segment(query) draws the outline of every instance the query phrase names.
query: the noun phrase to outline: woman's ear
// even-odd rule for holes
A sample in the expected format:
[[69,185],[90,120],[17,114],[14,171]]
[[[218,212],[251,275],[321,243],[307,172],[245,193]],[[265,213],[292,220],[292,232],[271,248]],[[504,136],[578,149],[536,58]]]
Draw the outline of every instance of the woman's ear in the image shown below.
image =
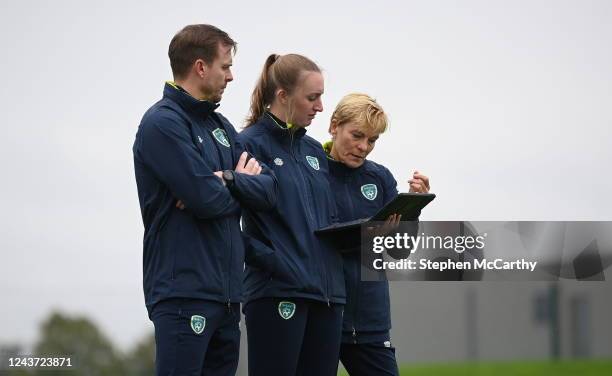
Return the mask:
[[336,119],[332,119],[330,123],[330,126],[328,131],[329,133],[332,137],[332,139],[335,139],[336,136],[338,131],[338,126],[339,128],[338,122]]
[[288,99],[287,92],[283,89],[278,89],[276,92],[276,96],[279,100],[281,104],[286,105],[288,101]]

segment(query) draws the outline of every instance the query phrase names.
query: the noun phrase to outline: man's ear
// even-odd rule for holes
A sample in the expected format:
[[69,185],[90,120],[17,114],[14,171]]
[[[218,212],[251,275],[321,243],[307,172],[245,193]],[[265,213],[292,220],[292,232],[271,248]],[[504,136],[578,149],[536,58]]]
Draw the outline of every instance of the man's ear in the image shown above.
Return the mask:
[[197,76],[201,78],[204,78],[207,73],[209,68],[207,64],[202,59],[198,59],[194,62],[193,69],[194,69]]

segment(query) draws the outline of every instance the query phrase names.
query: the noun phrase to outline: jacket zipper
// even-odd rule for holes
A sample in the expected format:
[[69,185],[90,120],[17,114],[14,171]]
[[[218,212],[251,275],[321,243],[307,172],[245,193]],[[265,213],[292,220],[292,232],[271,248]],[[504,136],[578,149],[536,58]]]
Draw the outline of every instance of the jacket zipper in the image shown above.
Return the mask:
[[[317,222],[314,221],[314,217],[311,213],[311,207],[308,189],[306,185],[306,181],[303,174],[301,170],[301,164],[296,155],[294,149],[294,133],[290,131],[290,146],[291,154],[294,160],[298,166],[297,167],[298,172],[305,191],[306,205],[307,214],[312,222]],[[323,278],[325,282],[325,287],[324,298],[326,299],[328,307],[332,306],[331,305],[329,297],[329,283],[327,275],[326,266],[323,260],[323,255],[322,250],[318,246],[319,250],[320,262],[321,269],[323,273]]]
[[[349,277],[354,279],[354,283],[355,289],[354,299],[354,303],[352,309],[353,331],[353,336],[356,344],[356,331],[355,326],[357,326],[358,312],[360,279],[359,276],[360,272],[359,267],[360,254],[358,257],[358,262],[354,265],[353,270],[354,274]],[[345,176],[344,184],[345,192],[345,196],[347,199],[349,210],[349,218],[354,218],[354,207],[353,203],[349,189],[349,181],[350,177]]]
[[355,327],[358,326],[358,315],[359,311],[358,306],[359,308],[360,279],[359,277],[360,271],[360,265],[359,258],[358,257],[358,261],[355,266],[355,273],[354,277],[356,281],[355,286],[355,303],[353,309],[353,331],[355,335]]
[[309,197],[308,191],[306,188],[306,181],[300,168],[301,163],[300,162],[295,154],[294,149],[294,133],[290,131],[290,146],[291,154],[293,158],[298,165],[297,171],[300,176],[301,182],[305,190],[305,193],[307,214],[310,220],[314,222],[314,216],[311,212],[310,198]]
[[231,274],[232,266],[232,259],[233,251],[232,253],[231,229],[228,223],[226,221],[226,226],[230,235],[229,238],[229,260],[228,277],[227,298],[227,307],[229,312],[231,312],[231,280],[232,272]]

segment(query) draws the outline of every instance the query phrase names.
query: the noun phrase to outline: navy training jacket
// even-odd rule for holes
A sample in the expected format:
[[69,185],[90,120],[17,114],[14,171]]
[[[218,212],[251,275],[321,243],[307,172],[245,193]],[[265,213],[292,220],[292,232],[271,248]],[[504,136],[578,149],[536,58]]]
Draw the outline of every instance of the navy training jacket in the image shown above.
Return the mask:
[[281,122],[275,120],[269,113],[265,113],[257,122],[239,133],[239,140],[247,150],[273,170],[278,182],[278,198],[275,210],[263,212],[246,209],[243,215],[243,226],[247,251],[245,283],[245,302],[265,297],[306,298],[329,303],[345,303],[345,287],[341,255],[329,245],[319,240],[314,231],[337,221],[336,208],[329,184],[327,158],[319,142],[308,136],[304,128],[292,132]]
[[[398,195],[397,183],[389,170],[380,164],[367,160],[359,168],[350,168],[342,163],[328,158],[330,185],[335,196],[340,222],[344,222],[373,216],[383,207]],[[387,281],[361,281],[361,275],[360,252],[343,253],[347,298],[343,320],[343,342],[348,342],[359,332],[379,332],[391,330],[389,287]]]
[[[228,120],[215,111],[218,105],[196,99],[175,85],[167,83],[164,88],[163,98],[151,107],[142,118],[133,148],[135,172],[144,230],[143,249],[143,279],[145,302],[150,315],[152,307],[161,300],[178,297],[211,300],[226,303],[241,302],[242,296],[244,249],[239,220],[241,212],[240,205],[266,211],[274,206],[277,186],[275,178],[267,167],[258,177],[235,173],[235,181],[231,192],[213,172],[234,169],[241,151],[239,145],[235,143],[237,133]],[[179,198],[187,208],[181,211],[174,206]]]

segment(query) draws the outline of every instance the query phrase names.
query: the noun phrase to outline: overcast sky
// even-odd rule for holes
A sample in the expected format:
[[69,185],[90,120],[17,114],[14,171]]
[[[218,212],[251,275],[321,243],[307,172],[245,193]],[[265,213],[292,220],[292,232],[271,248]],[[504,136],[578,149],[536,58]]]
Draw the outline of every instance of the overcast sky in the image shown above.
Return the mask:
[[164,81],[172,78],[166,51],[171,37],[187,23],[211,23],[225,30],[240,44],[234,60],[234,80],[227,88],[219,110],[240,128],[248,110],[249,95],[268,53],[301,53],[313,59],[325,70],[324,110],[307,130],[315,139],[326,141],[329,116],[340,97],[354,90],[376,96],[391,118],[391,128],[378,142],[371,158],[391,168],[403,191],[414,168],[428,174],[438,199],[425,210],[422,220],[611,220],[612,60],[612,1],[461,1],[354,1],[261,2],[157,1],[137,2],[85,1],[3,1],[0,7],[1,74],[0,107],[2,115],[0,277],[0,342],[32,343],[36,339],[37,325],[52,308],[89,316],[124,349],[152,328],[146,313],[142,290],[142,226],[136,190],[131,149],[140,118],[146,109],[161,97]]

